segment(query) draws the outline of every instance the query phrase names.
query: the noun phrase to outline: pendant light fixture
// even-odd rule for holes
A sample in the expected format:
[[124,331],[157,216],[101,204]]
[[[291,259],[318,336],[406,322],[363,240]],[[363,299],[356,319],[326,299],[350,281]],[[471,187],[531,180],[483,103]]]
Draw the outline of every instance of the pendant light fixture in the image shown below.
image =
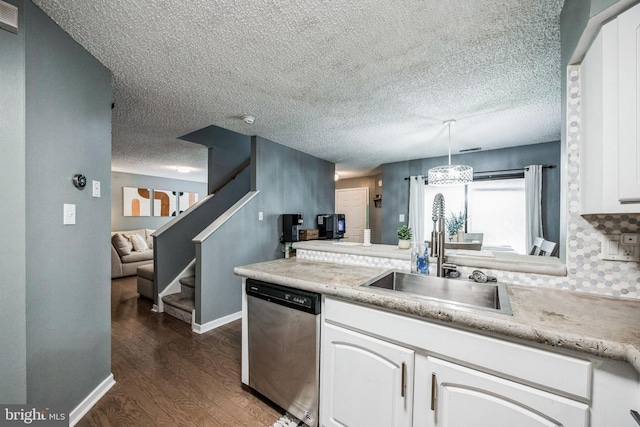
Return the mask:
[[473,168],[465,165],[451,165],[451,126],[456,120],[447,120],[442,123],[448,126],[448,137],[449,141],[448,158],[448,165],[439,166],[429,169],[428,174],[428,185],[440,186],[451,185],[464,185],[473,181]]

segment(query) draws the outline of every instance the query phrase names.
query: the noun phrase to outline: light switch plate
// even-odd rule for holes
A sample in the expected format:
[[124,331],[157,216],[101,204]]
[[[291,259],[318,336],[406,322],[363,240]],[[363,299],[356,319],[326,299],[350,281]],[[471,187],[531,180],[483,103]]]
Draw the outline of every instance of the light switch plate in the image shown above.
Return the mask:
[[259,212],[258,215],[259,222],[260,221],[264,220],[263,219],[263,212]]
[[399,222],[404,222],[405,220],[405,215],[403,214],[399,214]]
[[101,186],[100,181],[97,181],[93,180],[92,183],[92,196],[97,198],[101,197]]
[[75,225],[76,223],[76,205],[74,204],[64,204],[64,211],[63,224],[66,225]]
[[599,255],[599,259],[617,261],[633,261],[640,262],[640,247],[636,246],[626,245],[621,244],[621,235],[603,235],[602,238],[601,250]]

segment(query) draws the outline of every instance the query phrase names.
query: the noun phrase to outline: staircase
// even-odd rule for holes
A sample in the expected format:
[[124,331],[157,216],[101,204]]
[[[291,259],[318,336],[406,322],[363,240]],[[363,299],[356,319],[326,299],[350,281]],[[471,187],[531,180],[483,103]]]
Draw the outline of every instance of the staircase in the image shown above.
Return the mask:
[[190,324],[192,323],[192,313],[195,308],[195,276],[188,276],[179,279],[181,287],[181,292],[173,294],[165,295],[162,299],[164,306],[164,312],[178,319]]

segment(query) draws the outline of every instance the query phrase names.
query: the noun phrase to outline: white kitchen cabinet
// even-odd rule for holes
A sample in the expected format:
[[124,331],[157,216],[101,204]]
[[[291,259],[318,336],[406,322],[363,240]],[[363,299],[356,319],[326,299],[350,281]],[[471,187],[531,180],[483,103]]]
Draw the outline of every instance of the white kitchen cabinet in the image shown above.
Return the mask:
[[619,114],[619,184],[618,195],[621,202],[640,203],[640,134],[640,109],[638,105],[640,98],[639,89],[640,70],[638,68],[640,57],[640,4],[625,12],[618,17],[618,56]]
[[454,427],[465,426],[484,427],[507,426],[530,427],[549,427],[553,426],[576,427],[587,427],[589,423],[589,406],[585,404],[472,369],[429,356],[424,358],[425,368],[429,374],[425,377],[416,379],[416,387],[429,387],[429,402],[416,402],[415,411],[427,413],[426,422],[418,424],[431,427]]
[[637,133],[640,110],[637,104],[639,99],[637,65],[639,58],[637,29],[640,22],[640,5],[625,12],[603,26],[582,61],[580,81],[581,129],[580,166],[580,214],[631,213],[640,212],[640,144]]
[[400,427],[412,425],[414,351],[409,349],[330,324],[324,324],[322,332],[322,364],[320,421],[322,426],[328,427],[389,426]]
[[[635,423],[628,412],[640,408],[639,380],[637,371],[628,363],[576,354],[562,350],[519,343],[336,298],[324,297],[323,303],[320,416],[322,426],[450,426],[499,427],[504,426],[633,427]],[[403,360],[406,364],[406,397],[403,403],[399,398],[400,367]],[[434,409],[431,409],[431,396],[435,396]],[[399,417],[395,422],[393,413],[394,409]],[[414,417],[406,419],[412,411]]]

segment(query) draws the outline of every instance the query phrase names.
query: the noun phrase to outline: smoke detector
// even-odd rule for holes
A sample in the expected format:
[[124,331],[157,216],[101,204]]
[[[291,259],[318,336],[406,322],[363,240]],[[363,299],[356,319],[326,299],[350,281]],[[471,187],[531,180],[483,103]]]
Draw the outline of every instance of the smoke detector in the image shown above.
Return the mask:
[[242,116],[242,119],[245,123],[250,125],[254,123],[255,122],[255,118],[254,117],[249,115],[244,115],[246,116]]

